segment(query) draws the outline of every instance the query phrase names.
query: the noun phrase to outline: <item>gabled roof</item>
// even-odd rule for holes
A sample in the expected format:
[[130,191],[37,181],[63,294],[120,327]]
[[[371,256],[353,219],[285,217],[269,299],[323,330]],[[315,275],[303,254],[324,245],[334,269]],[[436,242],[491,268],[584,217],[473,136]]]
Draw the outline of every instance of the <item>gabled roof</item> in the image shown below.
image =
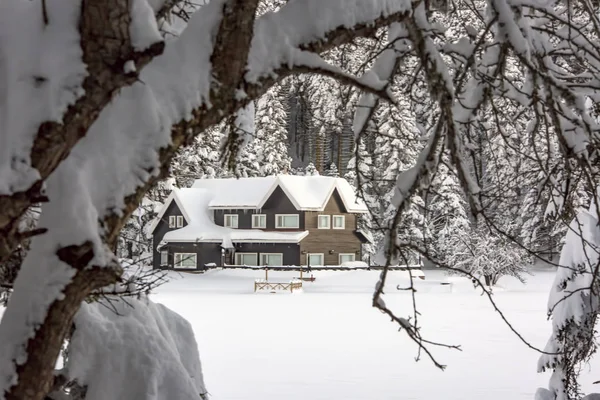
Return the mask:
[[187,188],[185,189],[175,189],[166,201],[157,218],[152,224],[150,232],[154,231],[160,220],[172,202],[175,201],[188,223],[185,227],[167,232],[162,239],[162,242],[202,242],[219,243],[226,248],[231,248],[233,243],[240,243],[247,242],[254,243],[258,242],[273,243],[297,243],[308,235],[308,231],[292,232],[282,232],[264,231],[257,229],[233,229],[217,225],[214,223],[212,214],[207,206],[215,196],[210,190],[195,188]]
[[345,179],[323,176],[305,176],[279,175],[266,177],[230,179],[201,179],[194,182],[192,188],[206,189],[214,193],[214,197],[208,204],[208,209],[261,209],[277,187],[281,188],[298,210],[303,211],[322,211],[325,207],[331,196],[336,188],[347,211],[353,213],[364,213],[368,211],[364,203],[355,194],[354,190]]
[[[191,222],[191,215],[187,212],[195,209],[191,205],[193,199],[194,193],[188,189],[174,189],[166,200],[163,206],[157,216],[153,221],[148,231],[147,232],[149,236],[152,235],[158,224],[173,201],[177,204],[178,207],[185,219],[188,224],[192,223]],[[200,195],[199,191],[196,195]]]

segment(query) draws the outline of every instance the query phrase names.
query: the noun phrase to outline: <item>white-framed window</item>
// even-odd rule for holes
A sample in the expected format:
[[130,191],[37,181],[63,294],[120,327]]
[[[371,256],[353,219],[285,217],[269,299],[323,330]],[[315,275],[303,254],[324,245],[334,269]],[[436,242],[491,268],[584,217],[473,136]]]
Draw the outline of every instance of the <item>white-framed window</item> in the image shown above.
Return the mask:
[[238,228],[238,215],[236,214],[225,214],[224,217],[224,225],[225,227],[234,228]]
[[184,219],[183,216],[177,216],[176,220],[177,228],[179,228],[183,227],[184,223]]
[[261,265],[264,266],[283,266],[283,254],[281,253],[261,253],[260,255]]
[[195,269],[197,266],[197,253],[174,253],[174,268],[184,268]]
[[324,265],[324,254],[322,253],[311,253],[307,255],[307,261],[308,265],[313,266],[320,266]]
[[166,265],[168,265],[168,251],[166,250],[162,250],[160,253],[160,264],[161,266]]
[[176,226],[176,216],[169,216],[169,228],[175,228]]
[[252,228],[256,228],[265,229],[266,227],[266,215],[264,214],[256,214],[252,215]]
[[345,216],[341,215],[334,215],[332,219],[333,221],[333,229],[345,229]]
[[239,253],[235,253],[235,265],[257,266],[257,255],[258,257],[257,253],[241,253],[237,252]]
[[276,228],[281,229],[295,229],[299,228],[299,214],[276,214]]
[[355,260],[355,253],[339,253],[339,264],[341,265],[346,262],[356,261]]
[[331,225],[331,216],[329,215],[318,215],[318,229],[330,229]]

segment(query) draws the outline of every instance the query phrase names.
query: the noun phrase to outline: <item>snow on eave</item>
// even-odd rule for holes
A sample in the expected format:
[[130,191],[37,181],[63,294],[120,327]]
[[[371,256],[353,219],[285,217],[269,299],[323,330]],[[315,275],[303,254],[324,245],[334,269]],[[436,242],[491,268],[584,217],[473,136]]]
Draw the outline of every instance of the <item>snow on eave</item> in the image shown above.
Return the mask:
[[191,224],[191,219],[185,209],[182,201],[178,198],[177,193],[178,189],[174,189],[168,197],[156,218],[154,220],[149,230],[149,235],[152,235],[157,227],[163,216],[173,200],[175,200],[176,203],[187,223],[187,224]]
[[208,209],[211,210],[257,210],[261,208],[260,206],[252,205],[239,206],[235,205],[232,205],[228,206],[209,206]]
[[278,175],[276,179],[275,179],[273,184],[265,194],[262,199],[259,203],[257,209],[262,209],[264,205],[275,191],[277,187],[281,187],[281,188],[297,210],[298,208],[299,210],[298,205],[294,199],[287,193],[280,183],[280,180]]
[[350,200],[346,198],[342,189],[339,184],[340,179],[345,180],[344,178],[336,178],[335,186],[345,208],[348,213],[369,213],[368,208],[363,204],[358,203],[358,199],[359,200],[363,201],[357,196],[355,191],[353,191],[353,195],[354,201],[351,207]]
[[[314,201],[308,206],[302,206],[302,200],[292,194],[294,193],[288,185],[293,185],[293,181],[291,182],[283,178],[289,175],[279,175],[259,178],[240,178],[246,180],[250,180],[255,179],[259,180],[275,178],[268,188],[263,186],[262,190],[266,189],[260,200],[255,203],[251,202],[247,202],[240,204],[227,204],[223,201],[215,203],[214,199],[208,204],[208,210],[231,210],[235,209],[242,210],[259,210],[263,208],[265,204],[279,186],[285,195],[290,201],[297,211],[309,211],[320,212],[324,210],[331,197],[336,189],[341,199],[345,209],[349,213],[368,213],[367,207],[356,201],[358,198],[348,182],[342,178],[326,177],[319,176],[318,179],[330,179],[329,184],[328,193],[321,199],[317,200],[320,204]],[[315,177],[302,177],[309,180]],[[220,180],[226,180],[226,178],[220,178]],[[223,189],[229,189],[226,185]],[[206,190],[214,190],[214,188],[208,189]]]
[[[272,238],[248,239],[229,239],[234,243],[298,243],[304,239],[309,233],[309,231],[303,231],[301,232],[286,232],[284,233],[289,234],[290,238]],[[187,238],[179,239],[175,238],[169,239],[163,239],[164,243],[174,242],[179,243],[223,243],[223,237],[214,237],[206,239],[198,238]],[[229,234],[236,231],[235,229],[231,229],[232,232],[229,232]],[[284,232],[273,232],[279,234]],[[178,230],[170,231],[171,232],[175,232]]]

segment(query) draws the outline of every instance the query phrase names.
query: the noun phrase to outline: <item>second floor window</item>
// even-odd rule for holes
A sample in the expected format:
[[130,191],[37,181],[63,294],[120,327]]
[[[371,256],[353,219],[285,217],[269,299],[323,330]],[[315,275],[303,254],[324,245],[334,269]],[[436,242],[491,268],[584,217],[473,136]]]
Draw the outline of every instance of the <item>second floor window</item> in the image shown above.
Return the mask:
[[331,220],[329,215],[319,215],[318,218],[318,229],[329,229],[330,227],[330,222]]
[[333,216],[333,229],[345,229],[345,216],[341,215],[337,215]]
[[225,227],[234,228],[238,228],[238,215],[234,214],[225,214],[224,217],[224,225]]
[[176,226],[176,216],[169,216],[169,228],[175,228]]
[[276,214],[276,228],[281,229],[295,229],[299,228],[299,214]]
[[183,216],[177,216],[177,222],[176,220],[177,228],[183,227],[184,223],[184,219]]
[[264,214],[254,214],[252,217],[252,228],[258,228],[265,229],[266,227],[266,215]]

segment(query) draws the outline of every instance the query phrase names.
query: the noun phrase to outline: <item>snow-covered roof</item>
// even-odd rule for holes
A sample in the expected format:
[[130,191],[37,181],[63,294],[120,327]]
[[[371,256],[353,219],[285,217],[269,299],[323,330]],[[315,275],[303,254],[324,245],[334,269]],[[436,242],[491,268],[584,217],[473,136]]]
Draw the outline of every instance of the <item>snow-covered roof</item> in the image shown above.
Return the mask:
[[354,213],[364,213],[368,211],[363,201],[357,197],[353,189],[345,179],[323,176],[307,176],[279,175],[265,177],[230,179],[200,179],[195,181],[192,187],[209,190],[214,196],[208,205],[208,209],[260,209],[277,187],[281,188],[298,210],[307,211],[322,211],[336,188],[347,211]]
[[149,232],[153,232],[166,210],[173,200],[178,205],[188,224],[182,228],[170,231],[165,234],[162,241],[167,242],[202,242],[221,243],[223,247],[230,248],[232,243],[257,242],[264,242],[297,243],[308,235],[308,231],[292,232],[282,232],[264,231],[256,229],[234,229],[221,226],[215,224],[212,215],[208,206],[215,196],[211,190],[196,188],[186,188],[184,189],[175,189],[169,197],[151,228]]

